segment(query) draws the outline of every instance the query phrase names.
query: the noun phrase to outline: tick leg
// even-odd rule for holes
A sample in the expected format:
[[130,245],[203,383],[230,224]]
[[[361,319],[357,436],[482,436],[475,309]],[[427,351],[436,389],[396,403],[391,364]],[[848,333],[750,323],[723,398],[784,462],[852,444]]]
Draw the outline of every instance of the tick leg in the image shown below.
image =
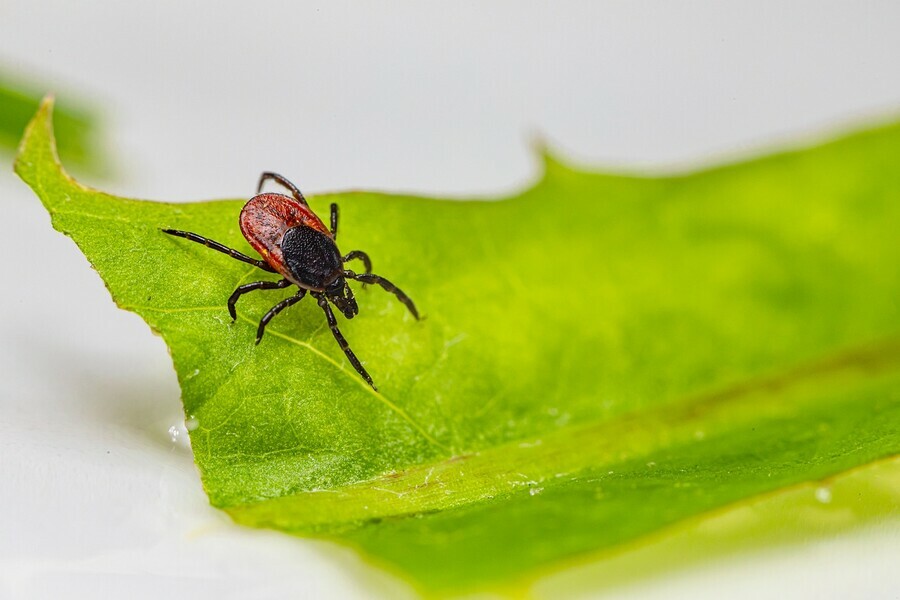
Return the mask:
[[344,277],[365,283],[380,285],[383,289],[395,295],[399,301],[406,306],[417,320],[420,318],[417,310],[413,302],[402,290],[386,279],[377,275],[369,273],[363,274],[357,274],[349,270],[344,270]]
[[350,362],[366,382],[377,392],[377,389],[370,376],[360,362],[349,346],[346,340],[338,328],[335,316],[324,294],[313,293],[312,295],[317,298],[318,305],[322,308],[325,313],[328,323],[334,337],[342,350]]
[[338,205],[335,203],[331,203],[330,208],[330,218],[331,230],[333,238],[336,239],[337,235],[338,223]]
[[370,274],[372,270],[372,266],[371,261],[369,257],[365,252],[358,250],[353,250],[346,255],[342,259],[343,263],[351,260],[358,259],[362,261],[364,265],[366,274]]
[[256,344],[259,344],[263,336],[266,326],[273,317],[286,308],[301,300],[305,295],[307,290],[302,288],[301,288],[296,295],[287,298],[283,300],[270,309],[263,317],[260,322],[258,328],[256,340]]
[[255,266],[263,270],[274,273],[277,271],[262,260],[254,259],[224,245],[194,233],[184,231],[169,229],[162,229],[161,231],[167,234],[196,242],[223,253],[235,259]]
[[284,177],[276,173],[270,172],[262,172],[259,182],[257,193],[260,193],[265,182],[270,179],[275,181],[290,191],[295,199],[305,206],[309,205],[300,190],[292,183]]
[[253,290],[266,289],[279,289],[287,287],[292,284],[289,280],[284,279],[280,281],[261,281],[245,284],[238,287],[229,298],[227,305],[232,321],[236,321],[236,311],[235,306],[240,296]]

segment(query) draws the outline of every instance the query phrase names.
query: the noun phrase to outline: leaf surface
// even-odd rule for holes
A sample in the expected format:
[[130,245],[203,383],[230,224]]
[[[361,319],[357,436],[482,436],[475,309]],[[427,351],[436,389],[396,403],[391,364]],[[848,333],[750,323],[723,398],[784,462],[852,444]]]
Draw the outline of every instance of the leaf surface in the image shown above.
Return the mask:
[[50,103],[44,104],[27,131],[15,169],[42,199],[57,229],[72,237],[100,274],[119,307],[138,313],[169,345],[183,394],[195,458],[210,500],[240,523],[347,542],[431,592],[452,592],[512,581],[569,558],[624,544],[686,519],[800,482],[821,479],[900,452],[900,124],[873,129],[821,146],[681,176],[650,178],[582,172],[545,158],[545,175],[534,187],[503,201],[460,202],[363,192],[323,195],[309,201],[320,215],[332,201],[341,204],[340,250],[363,249],[372,256],[375,269],[412,295],[425,318],[417,322],[391,296],[378,289],[359,290],[360,315],[339,325],[380,388],[371,391],[345,360],[314,301],[304,300],[273,320],[261,345],[253,346],[257,321],[290,290],[257,291],[240,299],[237,323],[231,324],[224,302],[238,284],[274,277],[202,246],[161,234],[161,226],[194,231],[252,255],[236,223],[243,200],[174,204],[123,199],[86,188],[65,175],[54,154]]

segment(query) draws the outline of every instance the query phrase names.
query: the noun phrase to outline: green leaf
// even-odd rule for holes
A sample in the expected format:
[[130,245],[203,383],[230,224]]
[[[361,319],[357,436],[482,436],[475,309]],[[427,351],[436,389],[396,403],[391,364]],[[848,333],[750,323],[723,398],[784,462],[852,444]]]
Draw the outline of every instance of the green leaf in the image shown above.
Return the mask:
[[142,316],[168,343],[181,386],[195,458],[211,501],[241,523],[345,542],[432,592],[450,592],[511,582],[577,556],[619,546],[687,519],[773,491],[831,476],[900,452],[900,124],[867,131],[818,147],[677,177],[649,178],[581,172],[546,157],[544,176],[534,187],[502,202],[456,202],[363,192],[319,196],[309,202],[322,215],[331,201],[341,204],[341,250],[366,249],[379,272],[407,290],[426,317],[417,323],[394,298],[375,288],[358,292],[360,315],[340,326],[380,388],[377,394],[348,365],[314,302],[304,301],[273,320],[260,347],[253,345],[256,323],[268,308],[291,291],[259,291],[241,299],[237,323],[231,324],[224,303],[237,284],[274,277],[199,245],[161,234],[160,226],[191,230],[250,253],[236,222],[243,200],[171,205],[118,198],[83,187],[65,174],[55,159],[48,101],[28,128],[15,169],[42,199],[57,229],[71,236],[99,272],[119,306]]

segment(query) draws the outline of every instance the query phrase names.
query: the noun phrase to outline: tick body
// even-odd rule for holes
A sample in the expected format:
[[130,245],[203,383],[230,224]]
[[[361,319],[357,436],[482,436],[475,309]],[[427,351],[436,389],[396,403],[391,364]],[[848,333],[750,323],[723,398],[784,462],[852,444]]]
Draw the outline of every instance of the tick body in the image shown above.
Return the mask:
[[[195,233],[163,228],[164,233],[194,241],[261,269],[282,276],[280,281],[259,281],[239,286],[231,295],[227,304],[232,320],[236,319],[236,304],[241,295],[255,290],[282,289],[293,285],[299,288],[297,293],[279,302],[262,317],[257,330],[256,344],[262,340],[267,323],[281,311],[302,299],[307,293],[313,297],[323,311],[333,335],[350,362],[368,384],[377,389],[370,376],[351,349],[339,329],[331,303],[349,320],[358,314],[358,306],[347,280],[354,280],[366,284],[376,284],[397,297],[418,320],[418,313],[412,300],[401,290],[384,278],[371,273],[371,262],[367,254],[357,249],[342,256],[336,244],[338,220],[338,206],[331,203],[330,228],[311,210],[299,189],[282,176],[266,171],[260,178],[257,194],[244,205],[239,218],[241,231],[252,247],[262,256],[262,260],[255,259]],[[291,191],[291,196],[275,193],[260,193],[265,182],[271,179]],[[355,258],[363,263],[365,273],[358,274],[344,267],[345,263]]]

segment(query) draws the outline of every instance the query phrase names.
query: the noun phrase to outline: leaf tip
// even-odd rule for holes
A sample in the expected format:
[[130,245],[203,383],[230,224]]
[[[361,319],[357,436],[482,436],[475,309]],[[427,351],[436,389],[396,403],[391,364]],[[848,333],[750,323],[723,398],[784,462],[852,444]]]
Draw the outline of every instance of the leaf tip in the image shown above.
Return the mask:
[[548,148],[549,142],[543,133],[535,130],[530,133],[528,137],[528,144],[534,154],[539,157],[543,157],[549,154]]
[[87,189],[72,178],[66,171],[59,158],[53,124],[55,97],[51,92],[42,98],[38,109],[26,127],[15,158],[14,170],[24,182],[37,191],[35,186],[39,179],[48,178],[82,189]]
[[[26,126],[18,148],[14,164],[15,172],[25,179],[25,172],[27,167],[33,166],[34,160],[27,157],[36,150],[36,145],[42,141],[40,137],[44,138],[44,142],[49,146],[45,148],[50,151],[53,158],[58,163],[55,140],[53,135],[52,122],[53,109],[55,102],[55,94],[49,93],[42,98],[38,110]],[[45,136],[39,136],[42,132]]]
[[543,170],[543,177],[545,178],[552,173],[562,170],[566,170],[565,163],[559,158],[558,153],[551,148],[551,144],[545,136],[539,132],[533,132],[529,137],[529,146],[538,159]]

